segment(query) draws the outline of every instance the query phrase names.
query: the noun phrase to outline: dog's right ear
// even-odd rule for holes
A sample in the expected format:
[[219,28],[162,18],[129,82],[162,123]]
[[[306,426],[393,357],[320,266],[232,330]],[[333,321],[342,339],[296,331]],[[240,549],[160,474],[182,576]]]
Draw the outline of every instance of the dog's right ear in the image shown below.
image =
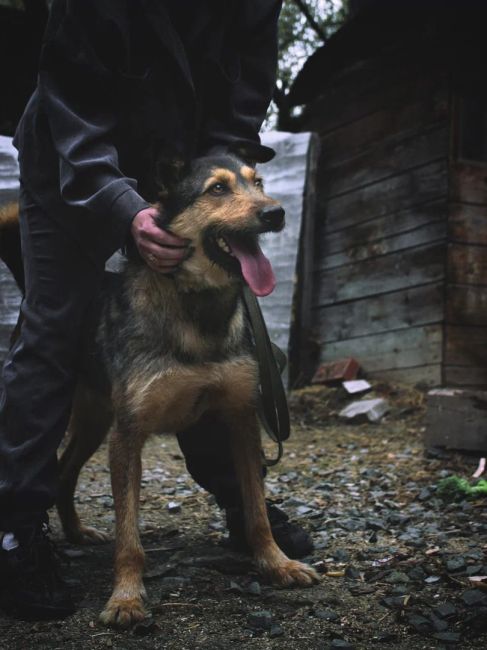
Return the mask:
[[156,177],[158,186],[159,200],[162,202],[174,192],[187,171],[188,163],[181,158],[173,158],[169,159],[162,159],[158,161],[156,168]]

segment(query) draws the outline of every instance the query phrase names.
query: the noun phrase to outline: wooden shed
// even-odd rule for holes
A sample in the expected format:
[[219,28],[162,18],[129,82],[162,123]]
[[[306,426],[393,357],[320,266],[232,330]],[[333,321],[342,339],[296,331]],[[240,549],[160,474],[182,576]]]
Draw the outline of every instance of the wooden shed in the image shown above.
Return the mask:
[[[432,385],[487,386],[487,84],[485,79],[487,3],[464,0],[435,2],[355,2],[359,11],[306,63],[290,95],[291,104],[302,107],[301,115],[295,118],[292,129],[317,132],[320,142],[314,217],[314,265],[309,337],[319,339],[321,361],[350,356],[358,358],[368,376]],[[301,374],[314,370],[308,356],[303,354]]]

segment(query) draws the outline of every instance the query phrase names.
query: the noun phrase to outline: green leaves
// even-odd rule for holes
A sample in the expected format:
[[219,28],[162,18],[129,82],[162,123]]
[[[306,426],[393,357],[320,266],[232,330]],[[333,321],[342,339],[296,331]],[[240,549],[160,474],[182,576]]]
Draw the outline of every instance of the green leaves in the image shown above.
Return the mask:
[[487,496],[487,480],[479,480],[472,486],[467,479],[456,476],[451,476],[439,481],[437,491],[438,495],[444,499],[450,501],[456,501],[471,497]]

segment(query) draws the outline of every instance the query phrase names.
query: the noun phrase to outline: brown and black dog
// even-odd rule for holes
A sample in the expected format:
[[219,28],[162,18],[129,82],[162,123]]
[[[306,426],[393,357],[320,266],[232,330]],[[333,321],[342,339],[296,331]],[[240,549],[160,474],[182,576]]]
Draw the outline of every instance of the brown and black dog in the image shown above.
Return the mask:
[[[113,592],[99,619],[106,624],[125,627],[146,617],[143,601],[145,592],[142,579],[144,555],[138,532],[138,508],[143,444],[149,435],[182,430],[197,421],[205,411],[214,411],[227,423],[244,506],[247,538],[260,571],[275,584],[308,586],[318,579],[312,567],[290,559],[277,547],[271,532],[264,500],[260,432],[256,411],[258,373],[241,296],[243,280],[258,296],[270,293],[274,286],[273,271],[258,242],[260,233],[280,231],[284,225],[284,212],[280,205],[264,193],[262,181],[256,171],[231,155],[196,159],[166,191],[160,205],[160,226],[191,241],[191,254],[172,277],[152,271],[137,255],[130,256],[125,270],[105,291],[101,315],[95,332],[100,365],[81,374],[69,427],[71,438],[60,462],[61,481],[58,509],[66,535],[72,541],[104,541],[105,535],[80,523],[72,501],[80,470],[110,430],[110,466],[116,517],[115,582]],[[106,389],[100,388],[100,370],[106,375]]]

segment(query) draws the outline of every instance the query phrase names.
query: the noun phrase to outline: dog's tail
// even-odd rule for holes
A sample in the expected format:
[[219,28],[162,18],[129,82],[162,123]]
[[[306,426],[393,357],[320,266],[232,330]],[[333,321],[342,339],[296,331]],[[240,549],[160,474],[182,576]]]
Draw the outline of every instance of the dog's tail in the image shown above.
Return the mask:
[[19,222],[19,208],[17,203],[10,203],[0,207],[0,258],[10,270],[19,288],[24,292],[24,274],[22,261],[20,235]]

